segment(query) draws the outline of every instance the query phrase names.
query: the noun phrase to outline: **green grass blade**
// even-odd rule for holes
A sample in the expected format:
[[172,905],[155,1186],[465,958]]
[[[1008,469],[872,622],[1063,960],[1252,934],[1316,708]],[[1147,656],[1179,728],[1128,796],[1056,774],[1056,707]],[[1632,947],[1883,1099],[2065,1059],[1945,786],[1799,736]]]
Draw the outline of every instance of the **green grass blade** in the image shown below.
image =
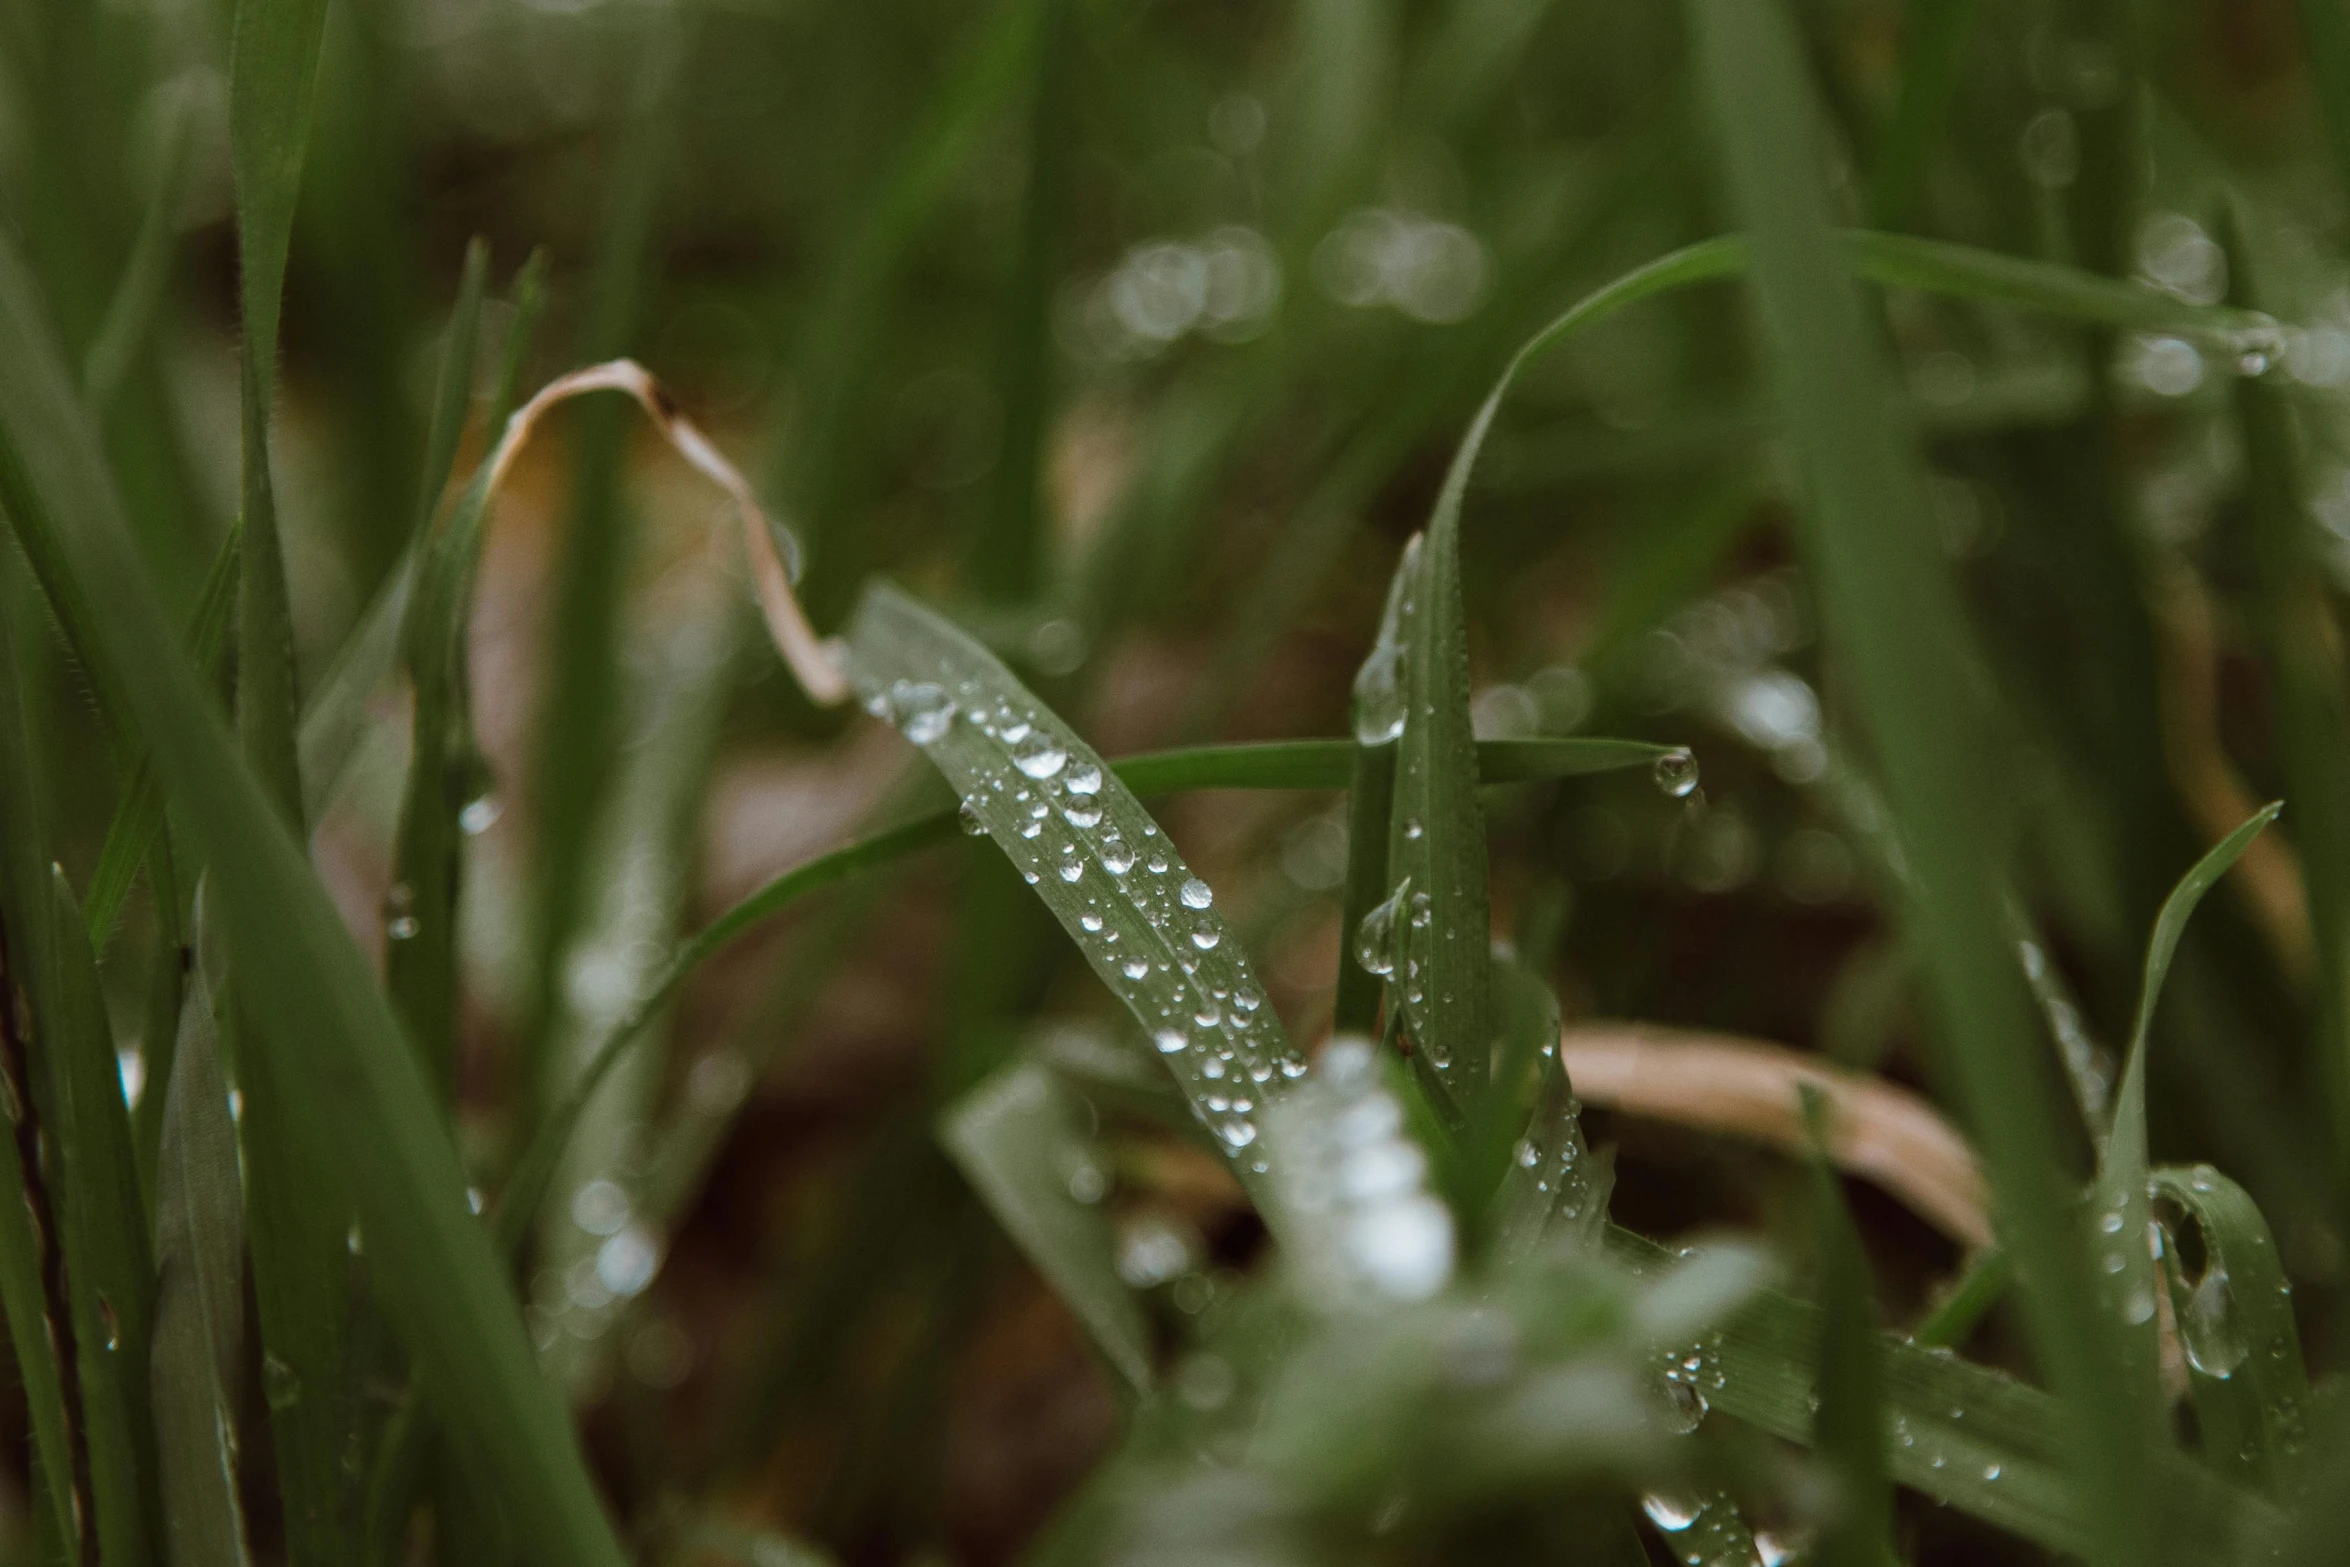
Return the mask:
[[993,1214],[1084,1327],[1113,1369],[1138,1393],[1148,1392],[1152,1379],[1149,1333],[1138,1303],[1118,1274],[1111,1226],[1099,1205],[1103,1169],[1083,1129],[1082,1108],[1052,1073],[1034,1062],[1022,1062],[994,1076],[949,1107],[939,1122],[939,1140]]
[[68,1369],[61,1363],[61,1347],[71,1330],[69,1313],[53,1307],[43,1269],[47,1248],[55,1244],[55,1216],[45,1195],[37,1122],[27,1116],[34,1098],[34,1041],[23,1032],[36,996],[45,988],[48,894],[13,639],[0,635],[0,1102],[5,1104],[12,1140],[0,1154],[0,1308],[4,1308],[18,1378],[27,1402],[32,1441],[33,1488],[42,1499],[36,1529],[58,1542],[80,1542],[80,1511],[75,1494],[75,1412],[67,1400]]
[[[141,865],[145,864],[163,826],[163,797],[151,765],[143,756],[109,827],[84,906],[91,943],[102,955],[115,929],[120,910]],[[232,527],[214,560],[186,641],[198,668],[210,676],[217,674],[227,638],[238,568],[238,531]]]
[[1348,800],[1348,860],[1341,915],[1341,953],[1333,1007],[1332,1032],[1370,1034],[1376,1029],[1382,990],[1381,978],[1356,960],[1354,942],[1364,920],[1387,896],[1388,829],[1392,814],[1395,755],[1393,745],[1357,746]]
[[2145,1078],[2147,1041],[2157,1001],[2188,921],[2201,900],[2283,808],[2274,802],[2260,810],[2204,855],[2182,878],[2161,908],[2148,947],[2136,1014],[2112,1124],[2095,1181],[2096,1249],[2107,1310],[2116,1318],[2133,1362],[2132,1374],[2151,1385],[2155,1361],[2155,1261],[2146,1244],[2150,1223]]
[[190,160],[192,106],[185,97],[175,97],[166,111],[152,183],[131,252],[102,321],[82,360],[82,386],[92,412],[103,421],[151,332],[169,282],[179,211],[185,200]]
[[50,1008],[37,1020],[36,1099],[46,1090],[42,1120],[56,1152],[53,1192],[61,1210],[59,1227],[70,1288],[75,1350],[100,1552],[109,1564],[158,1561],[162,1520],[156,1490],[156,1456],[147,1371],[153,1316],[153,1261],[120,1069],[84,920],[61,871],[52,871]]
[[469,629],[470,583],[486,496],[484,483],[471,486],[443,531],[431,527],[469,404],[488,262],[487,244],[477,239],[469,247],[436,387],[415,536],[421,550],[421,582],[411,601],[402,639],[412,688],[411,761],[395,847],[385,985],[414,1045],[446,1099],[453,1091],[458,965],[456,928],[462,840],[459,817],[473,793],[474,760],[464,697],[457,684],[465,668],[460,646]]
[[224,932],[244,963],[242,999],[256,1025],[253,1054],[280,1070],[305,1109],[299,1127],[357,1201],[379,1304],[418,1361],[458,1450],[506,1500],[519,1532],[543,1561],[614,1567],[622,1560],[563,1412],[539,1374],[503,1271],[466,1199],[465,1174],[388,1007],[278,808],[240,759],[160,611],[28,275],[10,247],[0,247],[0,433],[10,468],[26,481],[8,499],[13,513],[27,500],[72,523],[56,530],[77,585],[104,590],[117,610],[102,622],[96,652],[132,697],[136,727],[209,866]]
[[1490,1073],[1489,891],[1483,812],[1478,797],[1460,570],[1459,516],[1476,435],[1463,444],[1440,495],[1424,542],[1398,571],[1404,586],[1398,623],[1401,658],[1389,703],[1401,702],[1388,852],[1389,897],[1409,884],[1399,923],[1391,923],[1389,1003],[1410,1039],[1414,1065],[1449,1119],[1463,1118],[1482,1102]]
[[[306,703],[299,735],[300,768],[305,787],[305,812],[312,820],[321,816],[343,782],[365,726],[367,703],[397,668],[422,553],[422,539],[413,537],[398,564],[388,573]],[[518,401],[520,378],[544,307],[549,258],[543,249],[534,253],[521,271],[513,293],[515,309],[484,429],[499,432]]]
[[1071,936],[1095,972],[1150,1034],[1245,1186],[1261,1175],[1254,1110],[1304,1071],[1238,944],[1213,906],[1213,891],[1190,872],[1139,801],[1094,752],[977,643],[905,594],[880,584],[868,589],[849,632],[850,669],[861,694],[920,745]]
[[1869,173],[1868,212],[1873,226],[1886,230],[1905,227],[1914,211],[1934,148],[1955,96],[1977,10],[1976,0],[1919,0],[1905,9],[1902,26],[1900,78],[1891,122],[1877,148]]
[[2008,835],[1987,807],[2002,796],[1990,766],[1996,751],[1959,599],[1933,544],[1917,453],[1892,416],[1891,378],[1830,222],[1816,111],[1795,36],[1778,1],[1694,0],[1691,9],[1732,196],[1754,235],[1753,288],[1778,401],[1809,493],[1801,542],[1820,595],[1825,623],[1884,771],[1885,791],[1910,876],[1905,914],[1920,939],[1947,1040],[1942,1066],[1982,1150],[2042,1365],[2062,1392],[2094,1521],[2092,1561],[2137,1563],[2153,1548],[2144,1480],[2151,1414],[2120,1380],[2117,1350],[2096,1307],[2057,1150],[2046,1064],[2033,1051],[2031,1010],[2004,934],[1999,888]]
[[2203,1453],[2214,1468],[2283,1499],[2308,1438],[2310,1389],[2288,1282],[2264,1217],[2241,1186],[2206,1166],[2157,1168],[2149,1177],[2155,1198],[2175,1205],[2193,1221],[2201,1243],[2202,1270],[2191,1282],[2186,1276],[2176,1234],[2167,1237],[2163,1261],[2174,1315],[2186,1357]]
[[2336,180],[2350,190],[2350,15],[2329,0],[2296,0],[2306,51],[2306,57],[2329,147]]
[[1593,1151],[1586,1142],[1580,1120],[1580,1107],[1554,1047],[1542,1064],[1539,1097],[1516,1150],[1503,1172],[1488,1227],[1494,1251],[1503,1258],[1524,1257],[1559,1236],[1572,1236],[1581,1247],[1596,1248],[1605,1229],[1614,1182],[1613,1149]]
[[2004,1252],[1994,1248],[1981,1252],[1911,1335],[1912,1342],[1927,1349],[1954,1348],[1961,1344],[2013,1281],[2013,1266]]
[[[1889,1336],[1880,1340],[1890,1468],[1895,1481],[1952,1508],[2063,1553],[2086,1557],[2102,1524],[2081,1481],[2078,1451],[2055,1399],[2004,1374]],[[1818,1306],[1767,1290],[1735,1318],[1707,1348],[1700,1384],[1710,1407],[1791,1442],[1810,1442],[1822,1321]],[[2282,1521],[2274,1508],[2181,1453],[2159,1455],[2149,1523],[2164,1529],[2183,1559],[2232,1559],[2235,1550],[2271,1539]],[[1671,1267],[1675,1254],[1631,1232],[1610,1226],[1609,1252],[1645,1275]]]
[[1860,1235],[1844,1202],[1836,1168],[1826,1156],[1825,1108],[1816,1090],[1805,1090],[1805,1108],[1814,1143],[1812,1208],[1817,1239],[1821,1327],[1817,1378],[1819,1397],[1811,1439],[1833,1481],[1833,1501],[1815,1553],[1821,1567],[1881,1567],[1892,1559],[1892,1494],[1885,1456],[1886,1441],[1879,1340],[1872,1320],[1870,1271]]
[[247,1559],[244,1523],[237,1489],[234,1396],[240,1384],[243,1318],[243,1235],[235,1125],[230,1113],[228,1083],[220,1064],[211,997],[200,975],[190,990],[168,1081],[156,1090],[166,1095],[157,1179],[155,1347],[151,1378],[167,1536],[174,1567],[236,1567]]

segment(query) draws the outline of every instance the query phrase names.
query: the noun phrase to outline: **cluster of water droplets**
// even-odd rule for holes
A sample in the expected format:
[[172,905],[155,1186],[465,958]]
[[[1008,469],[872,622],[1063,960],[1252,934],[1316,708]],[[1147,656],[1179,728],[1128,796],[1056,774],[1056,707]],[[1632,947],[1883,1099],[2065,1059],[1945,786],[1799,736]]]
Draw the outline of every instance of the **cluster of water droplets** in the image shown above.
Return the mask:
[[1264,1167],[1252,1149],[1265,1100],[1306,1073],[1236,943],[1228,942],[1211,886],[1190,872],[1152,820],[1085,747],[1041,710],[971,678],[950,683],[900,678],[868,692],[866,706],[925,749],[961,794],[965,831],[992,833],[1030,886],[1037,887],[1106,983],[1125,1001],[1190,1094],[1194,1109],[1233,1157]]
[[1427,1190],[1426,1156],[1404,1132],[1402,1107],[1383,1085],[1372,1043],[1356,1035],[1332,1040],[1313,1075],[1271,1110],[1268,1119],[1276,1197],[1285,1217],[1283,1233],[1288,1259],[1308,1297],[1328,1309],[1341,1310],[1428,1299],[1450,1282],[1456,1255],[1451,1212]]
[[1774,1537],[1750,1535],[1733,1499],[1723,1492],[1701,1493],[1674,1487],[1660,1487],[1642,1495],[1642,1510],[1677,1559],[1691,1567],[1707,1567],[1727,1563],[1755,1563],[1762,1567],[1776,1567],[1788,1560],[1791,1552]]
[[1718,1333],[1693,1344],[1666,1351],[1659,1358],[1658,1367],[1671,1427],[1678,1435],[1696,1431],[1711,1409],[1711,1397],[1726,1386],[1726,1376],[1720,1365]]

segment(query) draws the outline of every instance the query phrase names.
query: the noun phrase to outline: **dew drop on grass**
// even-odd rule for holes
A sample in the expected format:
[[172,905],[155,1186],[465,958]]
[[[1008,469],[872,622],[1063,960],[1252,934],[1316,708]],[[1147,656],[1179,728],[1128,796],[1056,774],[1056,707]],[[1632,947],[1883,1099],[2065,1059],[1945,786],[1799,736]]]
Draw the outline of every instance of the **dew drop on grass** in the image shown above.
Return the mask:
[[2246,1336],[2234,1310],[2231,1282],[2225,1268],[2213,1263],[2193,1289],[2180,1316],[2180,1337],[2188,1360],[2203,1376],[2226,1380],[2241,1365],[2247,1354]]
[[1149,964],[1144,959],[1127,959],[1122,966],[1122,971],[1128,979],[1138,981],[1143,979],[1149,974]]
[[1104,921],[1098,913],[1088,912],[1080,916],[1080,926],[1089,933],[1099,933],[1104,927]]
[[1257,1127],[1250,1121],[1243,1119],[1233,1119],[1219,1124],[1216,1129],[1218,1137],[1229,1147],[1236,1150],[1249,1146],[1257,1139]]
[[1102,782],[1102,775],[1099,768],[1091,764],[1082,764],[1070,772],[1064,784],[1070,794],[1078,796],[1091,796],[1099,792]]
[[1163,856],[1153,854],[1146,863],[1146,869],[1153,875],[1164,875],[1168,868],[1168,863]]
[[1154,1035],[1154,1044],[1160,1053],[1169,1055],[1178,1054],[1189,1046],[1189,1037],[1183,1031],[1171,1028],[1158,1030]]
[[468,802],[460,811],[458,820],[461,833],[469,836],[478,836],[495,823],[502,813],[502,803],[493,795],[485,794]]
[[1652,764],[1652,777],[1657,787],[1671,798],[1687,798],[1695,792],[1699,783],[1699,769],[1693,754],[1687,747],[1679,747],[1659,755]]
[[987,827],[977,812],[969,802],[964,802],[958,808],[958,825],[964,836],[983,837],[987,835]]
[[1392,976],[1395,971],[1394,947],[1395,928],[1398,915],[1409,896],[1411,879],[1407,875],[1389,897],[1367,913],[1359,924],[1354,945],[1354,955],[1357,962],[1366,972],[1382,977]]
[[1404,837],[1408,840],[1416,841],[1423,837],[1424,829],[1420,821],[1416,818],[1407,818],[1403,829]]
[[1063,862],[1059,867],[1060,878],[1066,883],[1076,883],[1083,875],[1083,861],[1072,859]]
[[1212,950],[1220,944],[1221,932],[1213,926],[1204,924],[1192,931],[1190,939],[1193,945],[1203,951]]
[[1113,877],[1123,877],[1132,869],[1135,859],[1134,852],[1121,841],[1111,840],[1103,845],[1101,855],[1102,865]]
[[1048,737],[1036,735],[1014,752],[1014,762],[1021,772],[1032,779],[1043,780],[1052,778],[1064,768],[1068,760],[1067,753]]
[[1697,1429],[1709,1411],[1709,1404],[1703,1393],[1692,1383],[1678,1376],[1668,1377],[1665,1385],[1668,1408],[1667,1426],[1677,1434],[1686,1434]]
[[1098,825],[1103,817],[1099,806],[1088,803],[1066,807],[1063,811],[1063,817],[1071,826],[1081,829],[1089,829]]
[[1187,907],[1197,910],[1204,910],[1210,907],[1214,901],[1212,889],[1202,880],[1196,877],[1188,877],[1179,890],[1180,901]]
[[1679,1533],[1688,1529],[1696,1520],[1700,1506],[1678,1495],[1662,1491],[1646,1493],[1642,1500],[1643,1512],[1659,1530],[1669,1533]]

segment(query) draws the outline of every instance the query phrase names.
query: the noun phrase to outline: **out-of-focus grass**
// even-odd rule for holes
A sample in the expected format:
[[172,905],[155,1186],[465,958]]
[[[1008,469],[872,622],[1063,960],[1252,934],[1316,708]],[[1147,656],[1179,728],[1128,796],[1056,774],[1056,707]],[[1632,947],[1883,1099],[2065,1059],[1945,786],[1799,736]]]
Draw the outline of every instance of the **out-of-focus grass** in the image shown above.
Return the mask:
[[[1128,1558],[1192,1550],[1284,1560],[1616,1555],[1911,1560],[2253,1555],[2333,1453],[2350,1143],[2342,969],[2343,596],[2350,587],[2350,190],[2343,23],[2328,4],[1607,6],[1560,0],[1117,9],[1079,0],[827,7],[244,2],[214,19],[133,0],[93,10],[35,3],[0,27],[3,601],[5,1079],[18,1114],[0,1214],[0,1298],[19,1365],[17,1555],[232,1560],[583,1560]],[[1667,1120],[1582,1112],[1546,1044],[1553,1015],[1646,1019],[1809,1046],[1923,1089],[1971,1138],[1997,1196],[2000,1249],[1970,1258],[1868,1189]],[[615,399],[567,414],[494,500],[464,488],[516,396],[562,369],[630,353],[765,487],[820,631],[841,633],[876,574],[905,590],[851,639],[867,695],[981,797],[963,842],[953,794],[868,716],[809,703],[747,629],[732,534]],[[1368,1078],[1149,1045],[1165,1029],[1230,1041],[1243,1015],[1315,1059],[1334,1022],[1381,1041]],[[2182,936],[2163,896],[2257,799],[2285,810]],[[1139,868],[1057,871],[1107,816]],[[1146,827],[1213,903],[1149,894]],[[1759,1247],[1663,1267],[1656,1249],[1734,1230]],[[1066,753],[1041,777],[1019,768],[1022,722]],[[2151,932],[2169,977],[2159,1012],[2141,1002]],[[1348,1262],[1347,1224],[1410,1249]]]

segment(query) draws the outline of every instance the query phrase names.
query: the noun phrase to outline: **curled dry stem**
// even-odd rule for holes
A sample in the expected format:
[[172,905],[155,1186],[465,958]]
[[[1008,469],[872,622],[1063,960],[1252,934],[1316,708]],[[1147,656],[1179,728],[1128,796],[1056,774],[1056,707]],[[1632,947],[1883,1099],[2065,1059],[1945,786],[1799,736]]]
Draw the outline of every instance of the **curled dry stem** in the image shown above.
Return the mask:
[[1702,1130],[1742,1136],[1800,1156],[1813,1147],[1801,1108],[1801,1089],[1815,1088],[1824,1100],[1827,1152],[1841,1170],[1879,1186],[1970,1251],[1993,1244],[1987,1186],[1973,1152],[1958,1132],[1918,1095],[1875,1077],[1834,1069],[1816,1057],[1777,1045],[1738,1037],[1625,1023],[1574,1025],[1562,1031],[1562,1058],[1577,1096],[1590,1104]]
[[849,682],[830,645],[818,639],[800,607],[774,529],[746,479],[684,414],[652,375],[633,360],[618,359],[572,371],[548,383],[510,416],[489,459],[488,493],[493,496],[545,412],[561,402],[594,391],[619,391],[635,399],[659,432],[687,463],[725,490],[735,503],[760,609],[773,644],[807,695],[821,706],[837,705],[849,695]]

